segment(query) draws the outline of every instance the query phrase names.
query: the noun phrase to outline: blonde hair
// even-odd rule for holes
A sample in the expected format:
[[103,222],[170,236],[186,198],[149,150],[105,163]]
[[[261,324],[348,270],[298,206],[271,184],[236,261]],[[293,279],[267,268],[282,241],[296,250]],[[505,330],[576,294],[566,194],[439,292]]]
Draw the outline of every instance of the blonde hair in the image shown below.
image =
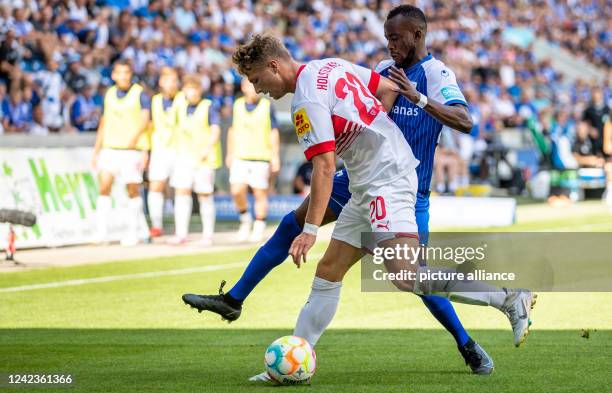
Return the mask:
[[279,39],[274,36],[267,34],[262,35],[256,34],[246,43],[239,46],[232,55],[232,61],[237,67],[239,72],[244,75],[255,67],[263,66],[269,60],[274,58],[291,59],[290,53]]
[[183,87],[188,87],[186,86],[194,87],[200,89],[202,89],[201,79],[198,75],[194,74],[188,74],[190,75],[186,75],[183,79]]

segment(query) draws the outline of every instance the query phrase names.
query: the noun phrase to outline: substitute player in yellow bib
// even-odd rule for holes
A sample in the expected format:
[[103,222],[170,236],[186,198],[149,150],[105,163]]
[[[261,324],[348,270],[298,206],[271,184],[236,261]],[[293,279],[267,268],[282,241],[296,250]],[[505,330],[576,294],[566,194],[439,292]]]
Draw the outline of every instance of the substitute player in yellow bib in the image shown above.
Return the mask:
[[[226,159],[226,164],[230,170],[230,177],[231,191],[236,207],[240,214],[240,228],[238,234],[239,240],[262,241],[264,235],[266,218],[268,210],[268,195],[270,174],[277,174],[280,168],[279,145],[279,133],[274,111],[270,101],[258,94],[248,79],[244,78],[241,83],[241,89],[244,96],[235,101],[233,111],[232,125],[228,132],[228,143]],[[248,186],[252,188],[255,199],[255,225],[248,210],[247,194]]]
[[97,200],[97,218],[98,242],[107,242],[108,228],[108,221],[112,206],[110,194],[115,179],[126,184],[129,197],[129,206],[130,214],[128,232],[122,239],[122,245],[135,245],[139,242],[138,234],[140,228],[147,225],[143,210],[143,202],[138,191],[143,179],[142,175],[148,160],[148,140],[144,134],[149,122],[150,112],[150,99],[141,86],[131,82],[133,74],[130,64],[120,59],[113,66],[111,77],[115,84],[105,94],[102,117],[99,124],[92,162],[93,169],[98,171],[100,190],[100,194]]
[[176,159],[178,137],[177,133],[178,117],[179,110],[184,104],[184,95],[179,90],[179,79],[177,71],[170,67],[163,67],[160,71],[159,86],[161,91],[152,98],[151,109],[152,123],[151,146],[151,155],[148,175],[150,182],[148,197],[148,205],[152,226],[150,233],[151,237],[157,237],[163,235],[163,219],[164,191],[166,183],[173,171]]
[[187,76],[184,80],[182,91],[186,100],[181,106],[178,112],[177,139],[177,159],[170,183],[175,189],[175,219],[176,235],[168,241],[172,244],[184,244],[187,240],[188,229],[192,210],[192,189],[198,196],[202,226],[202,244],[211,245],[215,222],[215,211],[213,197],[215,169],[221,167],[220,123],[219,113],[212,107],[210,99],[202,99],[202,89],[200,79],[196,76]]

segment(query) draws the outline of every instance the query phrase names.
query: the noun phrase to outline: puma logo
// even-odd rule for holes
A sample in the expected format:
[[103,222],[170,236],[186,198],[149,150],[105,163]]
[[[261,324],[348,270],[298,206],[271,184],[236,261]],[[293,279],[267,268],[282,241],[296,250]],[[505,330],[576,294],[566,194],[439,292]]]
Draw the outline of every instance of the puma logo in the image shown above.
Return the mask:
[[384,224],[377,224],[376,228],[383,228],[387,230],[387,231],[391,230],[389,228],[389,221],[387,220],[388,221]]

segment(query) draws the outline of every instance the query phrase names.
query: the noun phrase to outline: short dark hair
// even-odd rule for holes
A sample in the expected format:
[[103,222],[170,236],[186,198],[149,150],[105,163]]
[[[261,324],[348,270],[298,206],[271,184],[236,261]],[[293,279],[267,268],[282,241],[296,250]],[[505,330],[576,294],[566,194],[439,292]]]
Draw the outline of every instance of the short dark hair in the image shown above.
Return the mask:
[[401,5],[392,9],[389,13],[387,17],[387,21],[393,18],[398,15],[401,15],[412,19],[416,21],[425,30],[427,30],[427,21],[425,15],[421,9],[417,7],[410,5]]
[[262,65],[272,58],[277,58],[288,59],[292,57],[281,41],[277,38],[268,34],[262,35],[256,34],[246,43],[238,47],[233,54],[232,59],[233,63],[237,66],[240,73],[244,75],[254,67]]

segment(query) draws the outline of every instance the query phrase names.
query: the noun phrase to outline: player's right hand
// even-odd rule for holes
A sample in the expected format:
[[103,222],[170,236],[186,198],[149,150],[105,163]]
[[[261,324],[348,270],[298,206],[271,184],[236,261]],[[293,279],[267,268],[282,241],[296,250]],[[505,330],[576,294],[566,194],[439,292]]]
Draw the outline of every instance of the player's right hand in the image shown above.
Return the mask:
[[389,79],[398,85],[394,89],[393,87],[393,91],[403,95],[409,100],[414,103],[419,102],[420,94],[410,80],[409,80],[404,71],[394,66],[393,65],[390,69]]
[[98,155],[99,154],[95,153],[94,154],[91,161],[91,166],[93,170],[93,171],[97,171],[97,167]]
[[140,159],[138,165],[138,169],[139,171],[144,172],[147,167],[148,167],[149,161],[149,155],[148,151],[142,151]]
[[231,169],[231,167],[233,159],[231,156],[227,156],[226,155],[225,164],[228,169]]

